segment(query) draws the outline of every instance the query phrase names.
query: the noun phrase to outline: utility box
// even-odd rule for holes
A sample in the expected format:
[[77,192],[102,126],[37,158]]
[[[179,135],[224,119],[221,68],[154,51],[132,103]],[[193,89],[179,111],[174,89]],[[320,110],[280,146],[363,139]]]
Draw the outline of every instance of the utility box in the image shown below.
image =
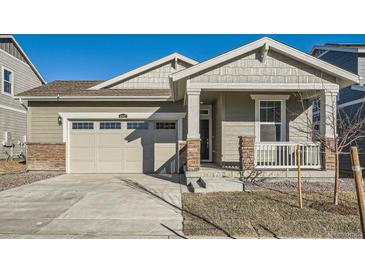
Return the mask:
[[4,139],[2,143],[4,147],[12,147],[13,145],[12,136],[11,132],[7,132],[7,130],[4,134]]

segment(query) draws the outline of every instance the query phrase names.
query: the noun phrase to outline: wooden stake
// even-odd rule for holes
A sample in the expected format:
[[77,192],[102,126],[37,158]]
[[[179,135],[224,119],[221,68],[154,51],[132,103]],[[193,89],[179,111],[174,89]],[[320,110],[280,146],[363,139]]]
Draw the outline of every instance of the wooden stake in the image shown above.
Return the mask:
[[357,147],[351,147],[351,154],[352,166],[355,182],[357,194],[358,204],[360,213],[360,217],[361,225],[362,229],[363,239],[365,239],[365,203],[364,190],[362,174],[358,153],[358,151]]
[[297,144],[297,148],[296,150],[297,156],[298,174],[298,185],[299,201],[299,205],[301,209],[303,208],[302,193],[302,188],[301,171],[301,165],[300,148],[300,144]]

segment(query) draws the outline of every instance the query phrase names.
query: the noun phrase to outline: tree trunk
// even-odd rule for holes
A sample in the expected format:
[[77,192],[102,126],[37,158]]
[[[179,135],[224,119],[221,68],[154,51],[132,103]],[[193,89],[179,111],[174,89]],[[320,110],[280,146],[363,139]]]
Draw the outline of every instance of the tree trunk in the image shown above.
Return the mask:
[[334,204],[337,205],[338,205],[339,191],[339,154],[336,143],[335,145],[336,146],[335,159],[335,180],[334,197]]

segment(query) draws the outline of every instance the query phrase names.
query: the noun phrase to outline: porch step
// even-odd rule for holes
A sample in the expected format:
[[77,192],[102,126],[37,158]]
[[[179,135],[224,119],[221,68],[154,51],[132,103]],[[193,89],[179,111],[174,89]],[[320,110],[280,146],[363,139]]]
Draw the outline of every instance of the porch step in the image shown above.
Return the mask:
[[194,192],[198,193],[217,192],[222,192],[239,191],[243,191],[243,186],[242,182],[238,179],[234,178],[223,178],[205,177],[201,177],[200,179],[199,186],[201,187],[196,187],[194,188]]

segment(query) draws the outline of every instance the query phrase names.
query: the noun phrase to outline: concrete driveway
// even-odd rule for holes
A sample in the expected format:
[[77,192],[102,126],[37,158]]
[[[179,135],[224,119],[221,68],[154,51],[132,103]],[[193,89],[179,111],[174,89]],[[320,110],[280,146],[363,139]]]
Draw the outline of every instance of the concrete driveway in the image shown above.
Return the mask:
[[9,190],[0,192],[0,238],[178,238],[182,235],[181,186],[177,176],[156,176],[140,174],[127,175],[107,174],[67,174]]

